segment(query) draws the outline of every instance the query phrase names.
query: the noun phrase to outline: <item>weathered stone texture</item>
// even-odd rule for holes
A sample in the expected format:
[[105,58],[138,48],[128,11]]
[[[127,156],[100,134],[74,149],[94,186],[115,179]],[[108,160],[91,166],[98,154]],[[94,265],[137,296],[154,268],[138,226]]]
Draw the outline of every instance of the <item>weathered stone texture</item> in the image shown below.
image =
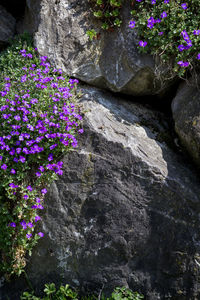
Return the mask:
[[[92,28],[98,28],[101,24],[95,24],[94,17],[92,17],[91,8],[88,1],[84,1],[64,0],[60,1],[48,0],[27,0],[27,8],[23,25],[21,31],[25,29],[35,33],[34,35],[35,43],[40,54],[47,55],[52,63],[63,70],[71,76],[75,76],[83,81],[96,86],[109,89],[115,92],[119,92],[134,95],[146,95],[159,93],[164,91],[168,85],[165,81],[161,88],[159,80],[155,80],[155,70],[153,58],[149,55],[139,54],[137,49],[138,39],[134,30],[128,27],[128,21],[131,18],[128,0],[122,11],[123,25],[112,33],[108,32],[102,32],[99,40],[90,41],[86,33],[86,31]],[[161,75],[165,72],[162,68]]]
[[15,24],[16,22],[14,17],[9,13],[8,13],[4,7],[0,5],[0,46],[4,46],[8,41],[8,40],[14,36],[15,30]]
[[182,83],[177,93],[177,94],[172,103],[172,110],[173,116],[175,123],[175,129],[182,143],[189,153],[197,165],[200,166],[200,91],[197,87],[195,83],[191,81],[190,83]]
[[[160,136],[167,129],[160,124],[163,115],[127,101],[115,98],[108,94],[93,88],[84,88],[84,95],[80,103],[86,111],[84,125],[85,132],[81,138],[79,148],[64,157],[64,175],[51,185],[49,192],[46,198],[46,207],[41,227],[45,235],[36,248],[33,255],[28,261],[26,272],[36,290],[40,290],[44,282],[67,282],[85,291],[98,292],[103,286],[105,293],[109,292],[116,286],[126,285],[133,289],[145,294],[147,300],[169,299],[176,300],[196,300],[200,298],[200,240],[199,236],[200,228],[200,186],[195,173],[186,165],[181,157],[176,155],[164,142],[158,141]],[[12,282],[12,291],[17,290],[16,294],[11,294],[14,300],[22,284],[21,278],[19,282]],[[9,286],[5,286],[0,291],[10,296]]]

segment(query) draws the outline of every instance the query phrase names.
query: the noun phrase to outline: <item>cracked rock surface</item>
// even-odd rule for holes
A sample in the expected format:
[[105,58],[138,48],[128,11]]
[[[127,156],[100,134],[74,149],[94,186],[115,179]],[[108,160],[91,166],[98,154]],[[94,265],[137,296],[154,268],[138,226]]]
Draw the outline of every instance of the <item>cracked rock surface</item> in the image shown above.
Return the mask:
[[101,32],[101,37],[97,40],[90,41],[86,33],[89,29],[94,28],[98,32],[101,25],[96,23],[92,15],[90,1],[58,0],[27,0],[27,6],[23,25],[20,31],[28,30],[34,34],[35,45],[41,55],[46,55],[55,66],[61,69],[71,76],[78,78],[84,82],[91,84],[97,87],[108,89],[115,92],[119,92],[132,95],[144,95],[161,94],[169,88],[169,82],[162,82],[158,77],[158,73],[162,76],[167,70],[159,65],[155,67],[155,63],[152,56],[144,54],[139,54],[137,46],[139,41],[135,31],[128,26],[128,20],[130,20],[130,4],[128,0],[123,7],[122,12],[123,25],[113,32]]
[[7,11],[1,4],[0,7],[0,47],[5,45],[8,41],[10,39],[14,36],[15,31],[15,27],[16,21],[14,17],[9,13]]
[[[110,293],[115,286],[128,286],[134,290],[143,293],[148,300],[167,299],[193,300],[200,298],[199,278],[200,274],[200,240],[199,236],[200,226],[200,187],[197,174],[192,171],[181,156],[176,154],[160,136],[168,130],[162,114],[120,98],[114,97],[107,93],[91,87],[82,87],[83,95],[80,100],[80,104],[85,112],[84,121],[84,134],[80,137],[79,148],[64,157],[64,175],[51,185],[45,201],[45,208],[41,229],[46,234],[34,250],[32,258],[28,258],[26,272],[36,291],[40,291],[46,282],[70,283],[72,286],[80,288],[83,292],[90,291],[99,293],[103,286],[104,293]],[[20,290],[25,288],[25,283],[21,279],[12,283],[12,294],[9,284],[4,284],[0,289],[2,296],[7,295],[16,300]]]

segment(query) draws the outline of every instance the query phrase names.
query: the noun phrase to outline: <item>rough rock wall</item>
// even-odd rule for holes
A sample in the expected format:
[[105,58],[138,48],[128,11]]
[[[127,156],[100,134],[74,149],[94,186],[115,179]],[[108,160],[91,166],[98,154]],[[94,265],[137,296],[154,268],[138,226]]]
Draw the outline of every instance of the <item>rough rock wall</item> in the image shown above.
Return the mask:
[[4,7],[0,5],[0,47],[1,47],[8,43],[8,40],[12,38],[14,36],[15,30],[15,26],[16,22],[14,18],[11,14],[7,12],[7,11]]
[[[196,300],[200,298],[199,278],[200,274],[200,245],[199,240],[200,186],[196,174],[185,163],[183,158],[172,151],[161,138],[166,132],[167,128],[162,125],[164,119],[163,115],[93,88],[84,88],[81,104],[85,112],[85,131],[78,149],[65,157],[64,162],[64,175],[51,186],[45,202],[46,207],[41,228],[45,233],[45,237],[35,249],[32,257],[28,259],[26,272],[36,290],[40,290],[45,282],[69,282],[72,286],[98,293],[103,286],[106,294],[114,287],[124,285],[145,294],[147,300],[167,299],[180,300]],[[25,283],[21,279],[12,283],[12,289],[6,284],[1,290],[1,299],[7,295],[16,300],[21,287],[24,291]]]
[[[50,0],[27,0],[27,8],[23,25],[20,30],[28,30],[34,34],[35,43],[38,49],[40,54],[48,56],[51,62],[58,67],[63,69],[66,73],[76,77],[87,83],[94,85],[98,87],[110,89],[111,91],[124,93],[134,95],[146,95],[160,93],[164,91],[168,85],[166,83],[161,86],[161,82],[156,80],[154,62],[151,56],[139,54],[137,49],[138,39],[134,30],[128,28],[128,21],[131,17],[130,13],[130,9],[128,1],[122,11],[123,25],[118,29],[111,33],[107,32],[101,34],[101,39],[91,42],[86,34],[87,29],[96,28],[100,25],[94,23],[94,19],[90,10],[90,6],[89,1],[84,1],[64,0],[60,1]],[[162,68],[161,75],[165,72]]]
[[[172,103],[172,110],[173,116],[175,123],[175,129],[183,145],[191,156],[196,164],[200,167],[200,91],[197,85],[197,81],[192,80],[188,83],[184,83],[180,86],[176,96]],[[200,83],[200,76],[199,81]]]

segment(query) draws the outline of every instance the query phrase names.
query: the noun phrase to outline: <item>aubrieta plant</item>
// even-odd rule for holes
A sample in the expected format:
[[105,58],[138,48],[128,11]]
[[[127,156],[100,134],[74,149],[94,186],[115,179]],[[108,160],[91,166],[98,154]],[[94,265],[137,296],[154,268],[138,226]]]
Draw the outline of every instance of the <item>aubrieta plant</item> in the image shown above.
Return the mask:
[[135,9],[131,11],[133,18],[129,24],[129,28],[135,28],[139,37],[141,38],[138,45],[141,52],[147,52],[160,58],[160,61],[169,66],[169,70],[177,74],[181,77],[185,74],[186,70],[195,70],[195,68],[199,66],[200,54],[200,0],[191,0],[187,2],[183,0],[135,0]]
[[[101,28],[107,30],[120,26],[122,22],[120,15],[121,9],[125,2],[130,4],[134,9],[130,11],[133,18],[129,21],[129,26],[131,29],[135,29],[140,40],[138,43],[138,48],[141,53],[149,53],[156,57],[158,62],[158,66],[168,68],[168,76],[173,78],[176,74],[181,77],[185,75],[186,71],[194,72],[199,68],[200,54],[200,0],[191,0],[187,2],[184,0],[119,0],[90,0],[93,13],[94,16],[102,22]],[[94,29],[86,31],[91,40],[97,37],[97,33]]]
[[[22,44],[21,40],[0,56],[0,68],[4,77],[0,84],[0,203],[1,214],[0,219],[0,271],[8,276],[12,274],[20,275],[26,264],[25,256],[28,252],[30,256],[32,248],[44,234],[37,230],[37,223],[41,220],[40,213],[44,208],[43,201],[49,184],[59,175],[63,174],[63,163],[61,159],[65,153],[77,146],[77,136],[84,131],[79,126],[82,118],[72,102],[75,98],[75,87],[78,80],[66,78],[62,71],[51,67],[46,56],[38,57],[37,50],[25,43],[23,49],[19,49]],[[12,60],[12,68],[8,66],[10,57]]]

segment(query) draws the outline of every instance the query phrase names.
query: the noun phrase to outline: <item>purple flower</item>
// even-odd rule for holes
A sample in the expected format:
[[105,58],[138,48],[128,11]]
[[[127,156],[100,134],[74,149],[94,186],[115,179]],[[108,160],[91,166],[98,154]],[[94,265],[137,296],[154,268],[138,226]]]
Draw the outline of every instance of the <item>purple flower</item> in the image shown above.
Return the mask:
[[47,192],[47,188],[46,190],[45,188],[41,190],[41,192],[42,194],[46,194]]
[[136,23],[134,22],[136,21],[130,21],[129,23],[129,27],[132,28],[134,28]]
[[167,3],[165,4],[169,3],[169,0],[164,0],[164,3]]
[[27,79],[26,75],[23,75],[21,78],[21,82],[25,82]]
[[37,204],[38,203],[42,202],[41,201],[41,200],[38,196],[36,199]]
[[50,149],[51,150],[52,150],[57,147],[57,144],[54,144],[49,147]]
[[51,152],[48,157],[48,161],[52,161],[53,159],[53,154]]
[[161,15],[161,17],[162,19],[167,17],[167,14],[164,10]]
[[58,170],[54,172],[59,175],[63,175],[63,171],[62,170]]
[[139,46],[141,47],[145,47],[147,44],[147,42],[145,41],[139,41]]
[[2,97],[6,96],[7,94],[7,92],[5,91],[0,91]]
[[34,98],[30,101],[30,104],[34,104],[38,103],[38,99]]
[[29,58],[32,58],[32,54],[30,53],[29,52],[26,56]]
[[39,169],[41,172],[45,172],[43,171],[45,170],[43,166],[40,166]]
[[150,17],[147,21],[147,27],[149,28],[153,28],[153,27],[156,22],[156,20],[152,17]]
[[34,205],[30,207],[33,209],[37,209],[37,205]]
[[37,204],[37,208],[42,210],[43,209],[45,208],[43,206],[39,204],[38,206]]
[[80,134],[81,134],[85,131],[83,129],[79,129],[78,132]]
[[26,148],[23,148],[22,152],[26,154],[29,154],[29,152],[28,148],[24,147]]
[[15,183],[11,183],[8,185],[12,188],[18,188],[20,186],[13,184]]
[[11,169],[10,173],[13,174],[17,173],[16,172],[15,169]]
[[163,35],[163,32],[159,32],[158,34],[159,36]]
[[25,157],[21,156],[20,155],[19,161],[22,161],[20,162],[25,163],[26,159]]
[[185,10],[187,9],[187,5],[188,4],[184,3],[180,5],[182,6],[181,7]]
[[24,230],[25,229],[27,228],[27,225],[25,221],[24,220],[20,222],[20,223]]
[[200,53],[198,53],[197,58],[199,61],[200,59]]
[[12,222],[7,225],[10,227],[16,227],[16,223],[14,222]]
[[6,170],[7,169],[7,165],[5,164],[4,163],[1,167],[1,169]]
[[27,239],[30,239],[32,236],[31,232],[30,234],[26,234]]
[[21,148],[16,148],[16,152],[18,155],[21,151]]
[[189,40],[189,36],[187,32],[184,30],[181,32],[181,34],[186,42]]
[[151,4],[156,4],[156,0],[151,0]]
[[29,186],[31,185],[27,186],[27,190],[30,191],[32,191],[33,190],[31,186]]
[[40,58],[41,62],[45,62],[47,60],[47,56],[41,56]]
[[9,119],[10,115],[11,114],[4,114],[1,116],[5,119]]
[[186,62],[180,61],[176,63],[178,64],[182,67],[188,67],[189,66],[189,62]]
[[41,237],[45,236],[44,235],[44,233],[40,232],[37,234]]
[[30,221],[28,224],[27,222],[27,226],[30,228],[32,228],[34,226]]
[[36,172],[35,174],[38,178],[39,176],[40,178],[41,174],[40,172]]
[[14,119],[18,121],[22,120],[20,119],[22,118],[18,115],[14,116]]
[[26,52],[25,48],[24,50],[23,48],[22,51],[21,49],[19,53],[21,54],[25,54]]
[[30,197],[28,195],[24,195],[24,199],[26,200]]
[[185,50],[185,46],[181,44],[181,45],[178,46],[179,51],[181,51]]
[[14,155],[15,153],[15,149],[12,149],[9,153],[10,155]]
[[41,220],[40,216],[35,216],[35,222],[39,221],[40,220]]
[[195,35],[200,35],[200,30],[194,30],[193,33]]
[[34,128],[31,124],[27,124],[27,128],[32,131],[34,131]]

